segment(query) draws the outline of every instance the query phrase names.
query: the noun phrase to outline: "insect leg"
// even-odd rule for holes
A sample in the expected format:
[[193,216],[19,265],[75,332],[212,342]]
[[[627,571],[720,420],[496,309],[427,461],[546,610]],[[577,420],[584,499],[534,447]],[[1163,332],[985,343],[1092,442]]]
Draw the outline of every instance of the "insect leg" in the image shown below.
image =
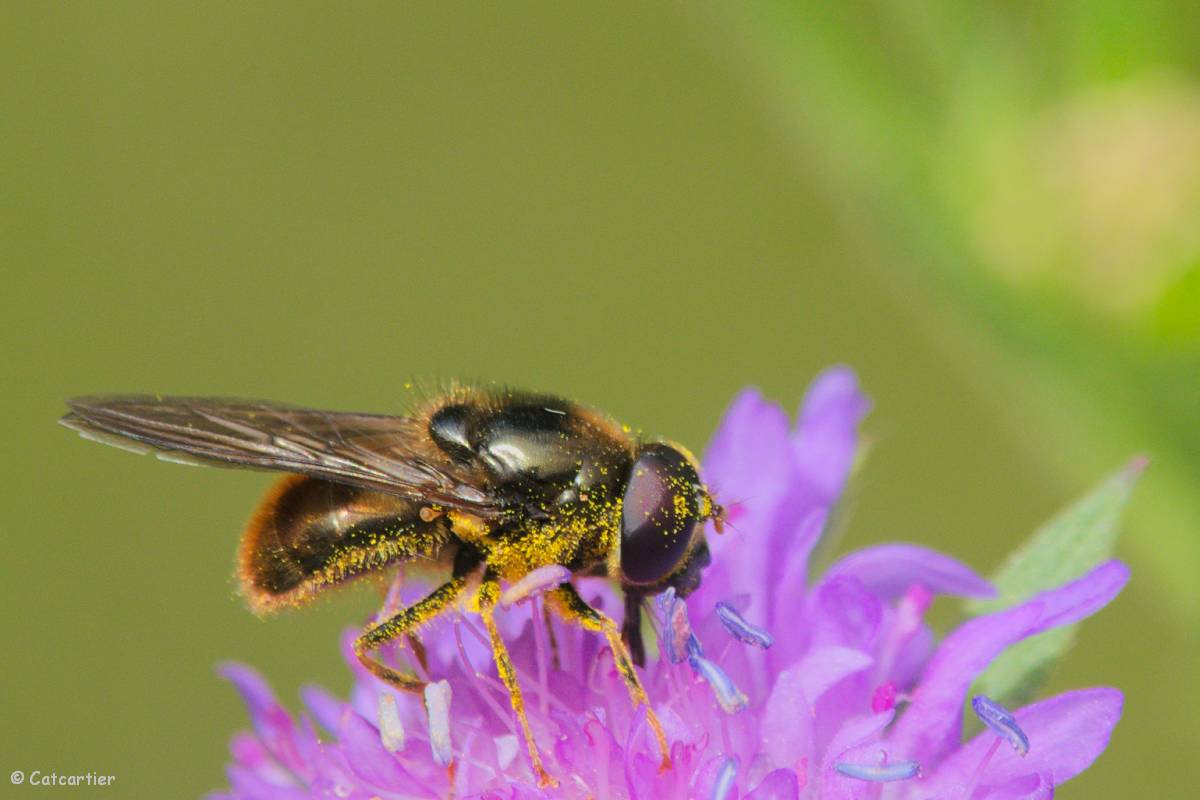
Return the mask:
[[634,669],[629,652],[614,620],[587,604],[579,595],[572,584],[564,583],[547,595],[557,612],[565,619],[586,629],[602,633],[606,637],[618,671],[625,683],[635,707],[647,705],[647,720],[655,736],[662,754],[661,770],[669,769],[671,765],[667,740],[661,724],[649,703],[648,698]]
[[625,608],[622,626],[622,638],[626,643],[633,662],[636,666],[645,667],[645,647],[641,631],[642,611],[642,596],[626,590],[625,597]]
[[460,594],[466,583],[465,578],[459,577],[444,583],[423,599],[363,632],[355,641],[354,648],[357,658],[372,674],[404,691],[419,693],[423,691],[425,683],[412,676],[405,675],[371,657],[367,654],[377,647],[407,633],[430,620],[452,603]]
[[422,640],[416,635],[412,633],[408,633],[405,637],[407,644],[423,670],[428,673],[429,668],[426,650]]
[[512,707],[518,719],[527,747],[535,774],[541,787],[552,787],[558,784],[546,771],[532,734],[525,711],[523,698],[519,685],[515,668],[497,628],[494,617],[494,607],[499,597],[500,587],[495,575],[489,571],[485,575],[477,595],[479,612],[488,631],[499,675],[509,693]]

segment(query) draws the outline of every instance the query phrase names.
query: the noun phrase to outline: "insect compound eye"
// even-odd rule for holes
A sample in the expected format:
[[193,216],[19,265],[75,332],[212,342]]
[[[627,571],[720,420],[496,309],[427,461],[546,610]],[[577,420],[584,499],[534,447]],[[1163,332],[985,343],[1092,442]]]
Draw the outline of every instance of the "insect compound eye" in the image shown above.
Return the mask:
[[621,570],[626,580],[635,584],[652,584],[660,582],[674,572],[687,554],[691,538],[700,516],[697,488],[699,481],[695,468],[680,452],[666,445],[653,444],[642,447],[632,467],[623,502],[622,513]]

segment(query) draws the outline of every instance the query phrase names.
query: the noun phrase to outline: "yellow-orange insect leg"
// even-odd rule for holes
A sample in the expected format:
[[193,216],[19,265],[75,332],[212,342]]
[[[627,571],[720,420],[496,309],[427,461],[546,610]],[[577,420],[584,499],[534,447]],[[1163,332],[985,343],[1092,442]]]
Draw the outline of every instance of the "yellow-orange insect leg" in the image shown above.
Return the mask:
[[516,672],[505,645],[499,633],[494,617],[494,607],[500,595],[500,588],[495,576],[488,572],[485,576],[477,596],[479,612],[488,631],[499,675],[509,693],[512,707],[518,719],[527,747],[535,774],[541,787],[555,787],[558,783],[546,772],[526,715],[523,698],[519,685]]
[[[367,655],[370,651],[381,645],[406,634],[433,618],[456,600],[466,584],[465,578],[455,578],[443,584],[421,600],[363,632],[354,643],[355,653],[360,662],[374,675],[404,691],[420,693],[424,690],[425,682],[392,668]],[[418,657],[424,654],[418,651]]]
[[563,584],[548,594],[548,598],[555,609],[563,618],[586,629],[603,633],[613,654],[615,664],[628,690],[635,708],[644,705],[647,709],[647,720],[657,740],[662,755],[661,770],[670,769],[671,765],[668,743],[663,729],[652,707],[636,673],[629,653],[616,624],[611,618],[587,604],[578,594],[571,584]]

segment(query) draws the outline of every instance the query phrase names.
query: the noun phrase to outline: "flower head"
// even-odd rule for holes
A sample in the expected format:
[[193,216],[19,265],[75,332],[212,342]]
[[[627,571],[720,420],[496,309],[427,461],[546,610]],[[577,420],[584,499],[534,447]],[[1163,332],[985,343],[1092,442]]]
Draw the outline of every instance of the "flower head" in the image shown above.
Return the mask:
[[[857,426],[869,407],[849,369],[834,368],[813,383],[794,426],[782,410],[748,389],[735,399],[704,458],[705,477],[729,505],[727,533],[708,536],[713,558],[700,587],[685,600],[666,592],[656,604],[657,644],[642,679],[670,742],[672,768],[664,771],[644,710],[632,709],[601,637],[550,621],[541,613],[541,576],[507,595],[512,607],[499,615],[525,694],[530,723],[557,788],[538,788],[481,627],[467,614],[448,615],[425,630],[425,662],[393,652],[430,681],[424,698],[395,692],[361,668],[345,642],[356,685],[345,702],[316,687],[302,693],[307,713],[289,716],[256,673],[242,666],[223,667],[246,701],[255,730],[233,738],[228,792],[213,796],[245,799],[465,797],[774,798],[1049,798],[1054,787],[1086,768],[1103,750],[1121,712],[1121,692],[1105,688],[1069,692],[1011,712],[985,697],[973,704],[987,728],[963,744],[960,717],[971,683],[1007,645],[1097,612],[1128,580],[1125,566],[1110,561],[1075,581],[1005,610],[972,619],[937,642],[923,616],[935,596],[988,597],[993,587],[959,561],[916,545],[874,546],[845,556],[811,582],[807,562],[850,473],[857,446]],[[607,585],[585,578],[580,591],[619,619],[621,605]]]

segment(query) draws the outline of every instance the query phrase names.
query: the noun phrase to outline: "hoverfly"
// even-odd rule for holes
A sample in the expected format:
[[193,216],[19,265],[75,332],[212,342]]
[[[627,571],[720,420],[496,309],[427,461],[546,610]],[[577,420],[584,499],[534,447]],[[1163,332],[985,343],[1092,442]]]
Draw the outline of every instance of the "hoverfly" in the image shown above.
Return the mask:
[[[642,441],[603,414],[556,397],[499,390],[456,388],[408,416],[331,412],[258,401],[193,397],[107,396],[74,398],[61,422],[86,437],[140,451],[155,450],[166,460],[287,472],[264,497],[244,530],[237,564],[242,591],[253,611],[263,613],[302,603],[329,587],[418,560],[440,564],[447,579],[420,601],[368,627],[355,641],[356,656],[375,676],[403,690],[420,692],[425,684],[371,657],[378,646],[414,634],[421,625],[461,602],[478,611],[488,631],[498,672],[508,690],[538,781],[551,785],[526,719],[520,686],[493,617],[502,582],[514,582],[538,568],[560,564],[576,576],[607,576],[622,587],[626,612],[622,627],[583,600],[569,580],[546,592],[547,606],[567,621],[604,635],[635,707],[649,703],[633,665],[644,660],[640,621],[643,599],[671,587],[682,597],[695,590],[710,559],[701,523],[723,521],[723,511],[699,478],[696,460],[684,447],[661,441]],[[651,708],[647,715],[668,766],[667,739]]]

